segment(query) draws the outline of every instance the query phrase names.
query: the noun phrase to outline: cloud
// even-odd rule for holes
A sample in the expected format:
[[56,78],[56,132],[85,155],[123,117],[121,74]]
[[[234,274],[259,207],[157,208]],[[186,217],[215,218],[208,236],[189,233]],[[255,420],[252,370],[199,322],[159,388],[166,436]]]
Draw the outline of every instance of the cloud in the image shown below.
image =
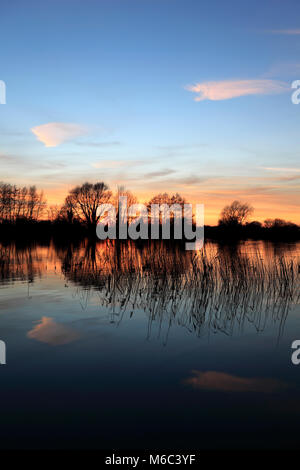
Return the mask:
[[221,372],[213,371],[202,372],[195,370],[192,372],[193,376],[185,380],[184,383],[188,384],[197,389],[208,390],[212,390],[226,392],[261,392],[270,393],[287,388],[287,384],[278,380],[269,378],[249,378],[236,376]]
[[291,168],[273,167],[262,167],[262,169],[275,172],[300,172],[300,168]]
[[112,141],[110,142],[76,142],[76,145],[80,146],[95,147],[102,147],[117,146],[121,144],[119,141]]
[[36,136],[38,140],[42,142],[47,147],[55,147],[61,144],[66,141],[71,140],[77,137],[87,134],[87,129],[79,124],[67,123],[54,122],[45,124],[31,128],[32,133]]
[[300,35],[300,29],[283,29],[279,30],[272,30],[267,31],[265,32],[273,34],[288,35]]
[[161,180],[158,182],[156,182],[156,187],[157,189],[160,185],[162,188],[170,187],[175,192],[176,188],[188,186],[188,187],[201,184],[210,180],[210,178],[206,177],[201,177],[195,176],[191,175],[193,176],[185,176],[178,178],[168,178]]
[[52,161],[54,160],[49,161],[45,160],[43,161],[39,160],[38,162],[33,159],[28,157],[24,158],[23,156],[16,155],[0,154],[0,162],[2,161],[6,166],[8,168],[16,166],[20,169],[22,167],[22,174],[32,171],[43,169],[47,169],[52,170],[64,168],[66,167],[66,163],[59,161]]
[[98,169],[100,168],[105,169],[120,168],[118,167],[124,166],[126,165],[126,161],[113,160],[111,161],[107,160],[109,161],[100,161],[91,163],[91,166]]
[[298,175],[283,176],[275,178],[273,179],[276,181],[287,182],[296,181],[300,179],[300,174]]
[[201,143],[197,144],[194,144],[176,145],[162,145],[155,147],[160,150],[174,151],[179,150],[196,149],[200,148],[207,147],[207,144],[205,143]]
[[193,185],[205,182],[206,181],[208,181],[208,178],[204,177],[193,176],[189,176],[189,177],[178,179],[178,183],[180,183],[184,185]]
[[162,170],[157,171],[153,172],[150,172],[144,175],[144,178],[155,178],[168,175],[176,172],[176,170],[170,169],[164,169]]
[[148,162],[140,160],[103,160],[91,163],[92,168],[103,169],[111,169],[123,167],[129,168],[141,165],[144,165],[148,163]]
[[34,339],[41,342],[47,343],[54,346],[59,345],[67,344],[74,341],[78,339],[79,336],[77,332],[71,328],[59,323],[54,322],[52,318],[48,317],[42,317],[38,325],[37,325],[31,330],[26,334],[30,339]]
[[18,163],[22,162],[22,158],[18,156],[13,155],[3,154],[0,153],[0,160],[4,161],[8,163],[11,163],[16,164],[14,163],[20,164]]
[[193,85],[189,85],[185,88],[189,91],[200,94],[195,99],[195,101],[212,100],[214,101],[230,99],[242,96],[268,94],[275,94],[284,92],[290,89],[290,86],[286,83],[281,81],[265,79],[259,79],[257,80],[230,80],[215,82],[204,82]]
[[289,78],[293,77],[297,78],[299,77],[300,67],[300,63],[296,62],[279,62],[271,66],[269,70],[262,76],[265,78],[270,78],[274,77],[279,78]]

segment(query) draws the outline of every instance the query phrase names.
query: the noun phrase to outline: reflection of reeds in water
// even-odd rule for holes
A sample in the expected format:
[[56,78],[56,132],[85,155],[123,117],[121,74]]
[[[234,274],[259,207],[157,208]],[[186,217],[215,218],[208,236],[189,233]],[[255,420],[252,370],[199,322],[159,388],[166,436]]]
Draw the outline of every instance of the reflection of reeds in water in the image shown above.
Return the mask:
[[112,322],[120,322],[126,312],[132,316],[137,310],[145,312],[148,317],[148,336],[154,327],[169,329],[175,323],[183,326],[199,335],[209,332],[221,331],[229,335],[246,324],[252,324],[258,332],[264,330],[268,322],[277,324],[281,335],[290,307],[300,301],[299,286],[300,282],[299,263],[299,251],[295,248],[289,250],[289,245],[282,246],[260,243],[257,247],[249,245],[233,246],[222,246],[215,244],[206,244],[203,252],[183,252],[179,245],[160,241],[139,244],[129,241],[120,244],[113,241],[94,243],[85,241],[77,246],[44,246],[34,245],[18,247],[14,244],[0,245],[0,283],[4,284],[16,280],[32,282],[46,272],[56,271],[60,264],[65,277],[77,285],[83,301],[88,302],[91,291],[97,292],[100,304],[108,309]]
[[144,311],[149,317],[149,336],[153,324],[167,325],[167,329],[175,322],[200,335],[208,331],[221,331],[229,335],[233,333],[235,328],[243,328],[245,322],[251,322],[257,331],[262,331],[269,320],[277,323],[281,335],[290,306],[300,301],[299,286],[298,260],[284,255],[263,258],[261,251],[245,253],[238,249],[216,248],[213,244],[200,253],[182,251],[174,245],[167,246],[164,242],[150,243],[138,249],[132,242],[123,243],[106,242],[82,247],[74,251],[70,250],[64,254],[62,268],[67,278],[84,288],[83,292],[86,297],[91,287],[98,292],[100,304],[109,308],[113,321],[121,321],[125,312]]

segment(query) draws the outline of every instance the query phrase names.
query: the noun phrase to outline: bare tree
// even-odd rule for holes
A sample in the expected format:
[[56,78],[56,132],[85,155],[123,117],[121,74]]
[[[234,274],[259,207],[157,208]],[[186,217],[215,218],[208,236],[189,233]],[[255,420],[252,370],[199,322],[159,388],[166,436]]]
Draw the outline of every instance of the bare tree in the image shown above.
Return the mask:
[[127,197],[127,206],[129,206],[137,203],[138,201],[137,197],[129,190],[126,189],[125,186],[118,186],[117,188],[117,192],[115,198],[115,202],[117,210],[118,208],[119,197]]
[[174,204],[178,204],[183,207],[186,202],[186,201],[181,195],[177,193],[172,195],[172,196],[167,193],[160,193],[151,198],[147,205],[148,209],[150,209],[152,204],[157,204],[161,205],[162,204],[166,204],[170,206]]
[[242,225],[253,212],[254,211],[253,207],[246,203],[243,203],[239,201],[235,200],[229,205],[225,206],[220,214],[219,225]]
[[[150,213],[150,217],[151,221],[155,223],[156,221],[160,224],[164,223],[168,224],[170,220],[173,225],[175,219],[179,222],[177,223],[182,223],[183,208],[187,201],[178,193],[171,195],[167,193],[159,193],[151,198],[147,205],[148,210]],[[159,205],[160,209],[159,212],[153,212],[151,206],[153,205]],[[181,214],[179,217],[178,210]],[[165,207],[168,206],[168,208]]]
[[27,218],[32,219],[30,220],[36,219],[38,220],[43,214],[46,205],[46,201],[45,201],[43,196],[43,192],[38,193],[36,187],[32,185],[29,189],[27,207]]
[[279,218],[274,218],[276,219],[266,219],[264,222],[264,227],[267,228],[271,229],[288,228],[293,228],[297,227],[297,225],[289,221],[284,220]]
[[[138,200],[136,196],[130,191],[125,188],[125,186],[118,186],[116,195],[114,197],[114,203],[116,211],[117,223],[118,225],[120,216],[119,209],[119,201],[120,197],[126,197],[127,199],[127,207],[129,207],[133,205],[138,203]],[[126,220],[128,219],[129,223],[132,219],[133,218],[127,216],[126,215]],[[122,222],[124,222],[124,213],[122,219]]]
[[51,222],[58,220],[60,217],[60,213],[61,209],[57,204],[55,205],[50,205],[47,210],[48,218],[48,220],[53,221]]
[[64,203],[58,212],[56,218],[56,220],[61,221],[67,222],[67,223],[71,224],[75,221],[76,217],[76,211],[74,197],[73,199],[72,195],[68,195],[65,199]]
[[70,217],[74,214],[90,228],[96,227],[96,226],[103,214],[99,210],[101,205],[109,202],[112,196],[112,192],[108,190],[108,187],[105,183],[101,182],[94,184],[87,182],[80,186],[73,188],[66,200],[68,207]]
[[12,223],[19,219],[38,220],[43,214],[46,206],[46,202],[43,196],[43,192],[38,192],[35,186],[29,188],[25,187],[18,187],[15,185],[4,183],[0,183],[0,220],[3,221]]

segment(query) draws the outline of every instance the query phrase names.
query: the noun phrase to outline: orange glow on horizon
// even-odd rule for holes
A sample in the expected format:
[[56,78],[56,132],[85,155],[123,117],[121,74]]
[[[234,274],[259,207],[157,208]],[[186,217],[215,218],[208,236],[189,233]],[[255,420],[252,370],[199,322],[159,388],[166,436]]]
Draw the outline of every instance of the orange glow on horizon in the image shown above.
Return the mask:
[[[247,189],[243,195],[243,191],[233,191],[211,190],[211,192],[205,191],[197,191],[198,195],[188,192],[180,191],[180,194],[185,197],[187,201],[193,204],[202,203],[205,205],[205,225],[217,225],[221,210],[224,206],[231,203],[235,199],[248,202],[254,207],[254,211],[249,220],[256,220],[260,222],[270,218],[273,219],[280,218],[300,225],[300,213],[295,194],[279,194],[275,195],[265,194],[255,194],[247,195]],[[72,186],[58,188],[45,190],[44,193],[48,206],[55,205],[61,205]],[[143,203],[148,201],[156,194],[163,191],[135,191],[131,191],[136,195],[139,201]],[[165,190],[171,194],[176,192]]]

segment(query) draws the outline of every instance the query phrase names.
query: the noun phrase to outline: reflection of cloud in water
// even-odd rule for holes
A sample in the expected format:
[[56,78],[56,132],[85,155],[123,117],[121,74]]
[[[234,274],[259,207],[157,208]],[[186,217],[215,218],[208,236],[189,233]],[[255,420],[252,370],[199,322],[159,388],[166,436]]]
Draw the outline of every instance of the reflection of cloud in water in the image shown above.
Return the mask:
[[193,376],[184,380],[185,383],[197,389],[206,390],[212,390],[226,392],[261,392],[270,393],[287,388],[289,385],[276,379],[266,378],[250,378],[231,375],[223,372],[211,371],[202,372],[197,370],[192,371]]
[[28,337],[35,340],[53,345],[61,345],[70,343],[78,339],[79,335],[75,330],[69,327],[59,323],[56,323],[52,318],[48,317],[42,317],[39,323],[31,330],[27,334]]

